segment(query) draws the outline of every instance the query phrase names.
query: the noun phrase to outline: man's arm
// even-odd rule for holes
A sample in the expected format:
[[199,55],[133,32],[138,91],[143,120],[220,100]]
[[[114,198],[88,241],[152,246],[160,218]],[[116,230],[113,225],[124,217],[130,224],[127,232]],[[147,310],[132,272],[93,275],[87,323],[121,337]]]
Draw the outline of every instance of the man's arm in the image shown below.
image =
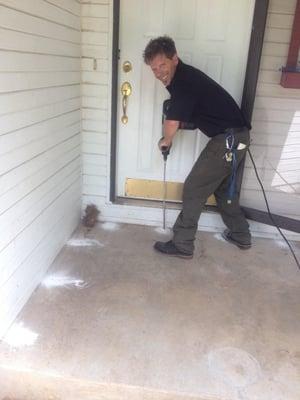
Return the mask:
[[163,129],[164,137],[159,143],[159,145],[160,149],[165,146],[166,147],[170,147],[172,143],[172,141],[179,127],[179,121],[169,120],[165,120],[164,122]]

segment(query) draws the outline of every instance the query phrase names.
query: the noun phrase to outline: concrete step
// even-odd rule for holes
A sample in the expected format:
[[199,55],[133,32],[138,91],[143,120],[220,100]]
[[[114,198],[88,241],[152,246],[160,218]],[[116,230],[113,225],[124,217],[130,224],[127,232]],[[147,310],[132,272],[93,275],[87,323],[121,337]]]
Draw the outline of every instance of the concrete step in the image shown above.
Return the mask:
[[36,371],[16,371],[0,369],[0,400],[222,400],[218,397],[212,397],[211,395],[198,397],[185,393],[179,393],[165,392],[158,390],[147,388],[116,384],[99,383],[95,381],[82,380],[77,378],[53,376]]

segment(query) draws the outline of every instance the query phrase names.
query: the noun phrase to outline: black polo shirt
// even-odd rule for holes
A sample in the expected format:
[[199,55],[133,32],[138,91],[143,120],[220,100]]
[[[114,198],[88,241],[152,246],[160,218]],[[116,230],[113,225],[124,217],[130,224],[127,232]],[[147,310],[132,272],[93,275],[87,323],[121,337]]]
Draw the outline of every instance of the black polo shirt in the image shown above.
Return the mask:
[[237,128],[246,126],[250,129],[250,125],[243,115],[240,109],[231,95],[216,82],[201,71],[193,67],[186,64],[179,60],[174,76],[170,84],[166,88],[171,95],[170,104],[166,114],[166,119],[189,123],[193,124],[209,137],[212,137],[224,132],[228,128]]

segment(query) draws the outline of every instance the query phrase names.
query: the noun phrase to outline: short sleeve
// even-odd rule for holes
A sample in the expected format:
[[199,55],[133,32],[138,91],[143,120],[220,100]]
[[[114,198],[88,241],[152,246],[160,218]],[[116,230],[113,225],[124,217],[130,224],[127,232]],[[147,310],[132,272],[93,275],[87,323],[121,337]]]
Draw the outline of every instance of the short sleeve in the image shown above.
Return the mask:
[[179,92],[171,96],[171,97],[168,109],[166,113],[166,119],[171,120],[183,122],[193,122],[192,119],[194,112],[196,104],[195,98],[191,93],[184,91],[177,91]]

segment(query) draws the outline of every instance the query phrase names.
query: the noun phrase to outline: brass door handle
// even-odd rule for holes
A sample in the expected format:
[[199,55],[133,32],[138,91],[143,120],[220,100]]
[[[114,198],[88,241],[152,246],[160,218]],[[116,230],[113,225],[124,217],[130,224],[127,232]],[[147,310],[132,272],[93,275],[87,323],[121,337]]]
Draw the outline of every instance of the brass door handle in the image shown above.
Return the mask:
[[127,81],[123,83],[121,87],[122,99],[122,103],[123,115],[121,119],[121,120],[123,124],[127,124],[128,120],[128,117],[126,113],[127,111],[128,102],[128,98],[131,94],[132,92],[132,88],[129,82],[127,82]]

